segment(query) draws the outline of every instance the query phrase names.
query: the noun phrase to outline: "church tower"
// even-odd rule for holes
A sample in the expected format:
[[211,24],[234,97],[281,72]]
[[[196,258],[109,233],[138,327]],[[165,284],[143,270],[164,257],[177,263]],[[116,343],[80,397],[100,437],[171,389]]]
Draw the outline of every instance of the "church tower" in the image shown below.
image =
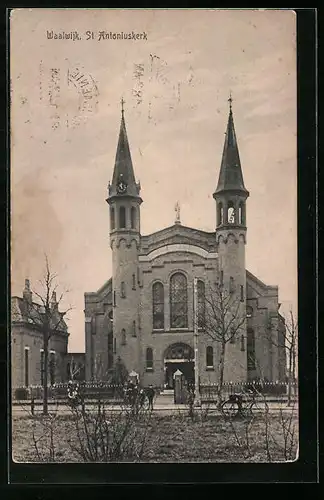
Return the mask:
[[129,372],[133,370],[139,371],[139,294],[138,251],[140,243],[140,206],[142,202],[140,195],[140,184],[136,182],[127,135],[124,114],[124,101],[122,100],[121,122],[112,181],[109,185],[107,202],[110,207],[110,243],[112,251],[112,283],[113,305],[113,342],[115,359],[120,357]]
[[[247,230],[246,223],[246,201],[249,195],[244,183],[234,125],[232,106],[232,98],[229,99],[230,106],[218,184],[213,196],[216,202],[216,237],[218,249],[219,261],[220,280],[229,294],[233,294],[233,307],[238,320],[242,321],[246,316],[246,273],[245,256],[246,234]],[[240,381],[245,379],[247,375],[246,342],[246,326],[245,321],[233,340],[227,344],[227,362],[225,363],[224,380],[233,381]]]

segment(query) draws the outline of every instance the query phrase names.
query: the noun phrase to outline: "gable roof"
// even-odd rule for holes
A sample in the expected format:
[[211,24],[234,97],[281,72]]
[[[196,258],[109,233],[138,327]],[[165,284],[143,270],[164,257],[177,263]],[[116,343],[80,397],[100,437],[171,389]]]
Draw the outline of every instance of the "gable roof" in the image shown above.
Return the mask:
[[187,244],[199,247],[209,252],[216,252],[217,248],[215,232],[207,232],[193,228],[187,227],[178,223],[153,233],[141,237],[141,242],[140,255],[145,255],[161,247],[174,244]]
[[[42,320],[40,318],[42,305],[34,302],[31,303],[31,307],[28,307],[27,302],[22,298],[14,295],[11,299],[11,321],[13,324],[18,323],[24,323],[28,324],[37,328],[37,323],[41,324]],[[51,317],[52,321],[52,328],[56,330],[57,333],[64,333],[68,334],[68,328],[66,323],[64,319],[64,314],[57,309],[53,310],[52,311]]]

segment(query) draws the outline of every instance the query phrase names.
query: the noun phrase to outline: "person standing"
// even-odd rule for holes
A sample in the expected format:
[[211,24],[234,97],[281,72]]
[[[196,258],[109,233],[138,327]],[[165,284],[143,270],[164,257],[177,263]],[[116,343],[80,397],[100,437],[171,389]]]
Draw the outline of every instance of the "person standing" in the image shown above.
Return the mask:
[[150,384],[146,392],[148,400],[149,406],[149,410],[153,410],[153,404],[155,393],[154,389],[152,385],[153,384]]

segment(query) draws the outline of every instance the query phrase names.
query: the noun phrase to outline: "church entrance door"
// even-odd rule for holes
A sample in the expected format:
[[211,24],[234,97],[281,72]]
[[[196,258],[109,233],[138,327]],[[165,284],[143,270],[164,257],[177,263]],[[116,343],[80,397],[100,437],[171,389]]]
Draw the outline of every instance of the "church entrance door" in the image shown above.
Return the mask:
[[170,345],[165,353],[164,363],[165,369],[165,389],[174,389],[174,373],[179,369],[184,375],[186,382],[190,382],[194,383],[194,372],[193,349],[189,345],[180,343]]

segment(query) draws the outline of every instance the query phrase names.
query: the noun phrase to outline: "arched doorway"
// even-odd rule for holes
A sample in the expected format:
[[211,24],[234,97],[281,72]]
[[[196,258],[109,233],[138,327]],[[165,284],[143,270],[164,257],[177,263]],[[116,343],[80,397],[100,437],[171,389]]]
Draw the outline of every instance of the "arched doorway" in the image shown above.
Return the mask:
[[164,385],[166,389],[174,389],[174,374],[178,369],[184,374],[185,378],[188,382],[194,382],[194,352],[191,346],[187,344],[183,343],[176,343],[169,346],[166,350],[164,354],[164,366],[165,380]]

